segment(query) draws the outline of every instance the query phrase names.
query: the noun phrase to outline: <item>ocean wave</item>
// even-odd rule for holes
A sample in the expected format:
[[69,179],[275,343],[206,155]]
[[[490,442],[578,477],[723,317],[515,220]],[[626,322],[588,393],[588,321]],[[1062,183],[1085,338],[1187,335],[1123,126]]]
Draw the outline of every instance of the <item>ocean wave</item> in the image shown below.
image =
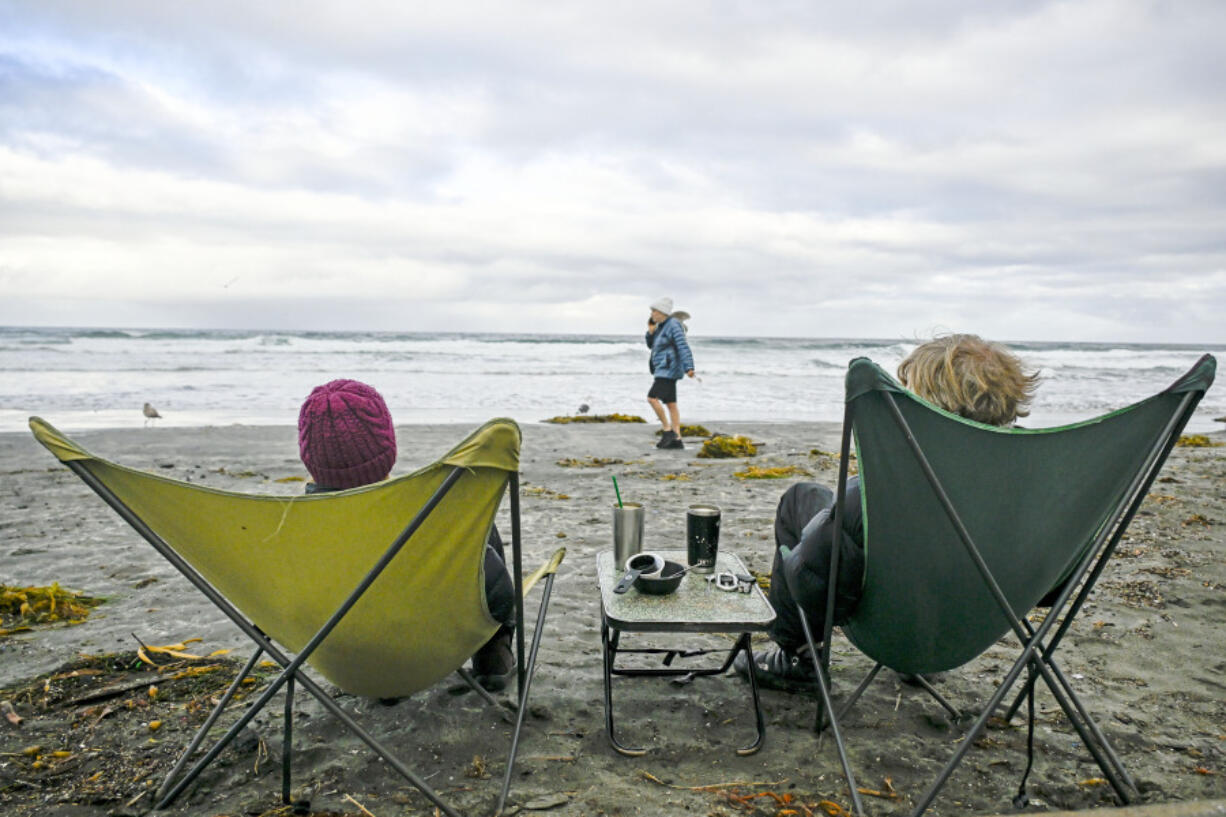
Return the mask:
[[[583,401],[604,412],[646,409],[643,396],[650,382],[643,335],[525,335],[462,333],[162,330],[0,328],[0,407],[35,406],[45,416],[112,410],[126,417],[146,400],[186,417],[292,417],[309,389],[332,377],[352,377],[372,383],[383,392],[398,419],[460,410],[534,417],[569,411]],[[723,420],[804,420],[841,417],[844,372],[851,358],[868,356],[890,372],[916,344],[898,339],[696,337],[689,338],[702,384],[684,380],[681,395],[685,415]],[[1035,417],[1088,418],[1142,399],[1166,387],[1210,347],[1178,345],[1041,343],[1009,344],[1043,376],[1034,408]],[[1211,390],[1196,415],[1226,415],[1226,389]]]
[[45,344],[35,341],[18,341],[19,346],[0,346],[0,354],[13,353],[28,357],[35,353],[44,353],[52,355],[63,355],[71,352],[66,347],[67,343],[57,345]]
[[819,368],[843,371],[847,369],[847,362],[838,363],[831,361],[818,358],[812,358],[808,361],[809,365]]
[[35,348],[58,346],[66,346],[71,345],[72,341],[69,337],[22,338],[18,337],[15,342],[26,347],[37,347]]

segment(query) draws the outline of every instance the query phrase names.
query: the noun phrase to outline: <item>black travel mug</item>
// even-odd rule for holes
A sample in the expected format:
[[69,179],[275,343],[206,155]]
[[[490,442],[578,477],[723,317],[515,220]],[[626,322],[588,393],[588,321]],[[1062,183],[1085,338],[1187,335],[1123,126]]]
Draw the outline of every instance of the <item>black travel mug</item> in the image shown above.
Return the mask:
[[692,566],[695,573],[713,573],[715,568],[718,545],[721,513],[719,507],[707,504],[691,505],[687,512],[686,531],[688,565]]

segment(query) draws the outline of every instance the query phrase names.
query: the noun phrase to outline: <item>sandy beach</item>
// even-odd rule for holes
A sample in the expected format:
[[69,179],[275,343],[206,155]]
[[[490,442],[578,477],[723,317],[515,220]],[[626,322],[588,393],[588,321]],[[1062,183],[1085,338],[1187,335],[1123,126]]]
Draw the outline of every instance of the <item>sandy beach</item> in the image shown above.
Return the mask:
[[[721,548],[736,552],[755,571],[769,573],[775,503],[791,480],[809,478],[834,484],[838,425],[702,422],[710,431],[746,435],[761,445],[754,466],[795,466],[813,476],[766,480],[737,479],[747,461],[697,459],[698,440],[682,451],[655,450],[654,425],[523,425],[522,481],[525,564],[535,566],[562,543],[569,550],[556,584],[510,799],[513,810],[569,815],[788,813],[775,798],[737,799],[768,791],[811,809],[824,800],[850,805],[832,741],[813,734],[813,702],[802,696],[763,690],[767,742],[758,754],[740,758],[734,749],[751,741],[754,726],[746,684],[733,674],[676,685],[656,679],[618,679],[614,690],[623,738],[651,750],[639,759],[612,751],[604,734],[596,555],[610,545],[611,476],[616,475],[624,497],[647,506],[647,547],[683,547],[686,506],[702,500],[723,508]],[[79,626],[43,625],[0,639],[0,701],[13,700],[21,725],[0,719],[0,811],[17,816],[141,814],[151,806],[149,795],[194,730],[181,702],[153,703],[158,709],[85,716],[82,707],[39,706],[30,684],[80,657],[187,641],[195,654],[230,648],[240,660],[249,652],[243,636],[83,484],[27,434],[0,434],[0,585],[60,585],[107,599]],[[1226,798],[1226,447],[1177,448],[1061,652],[1062,665],[1150,803]],[[501,783],[511,727],[478,698],[447,681],[393,705],[336,693],[337,700],[464,813],[490,814]],[[291,494],[303,491],[293,427],[230,427],[90,431],[71,435],[92,451],[131,466],[229,490]],[[950,755],[962,729],[931,698],[884,671],[845,721],[846,736],[861,787],[896,797],[866,797],[873,815],[905,814]],[[432,806],[304,695],[295,729],[295,791],[317,813],[393,815],[434,813]],[[280,706],[274,704],[253,723],[254,738],[232,749],[171,814],[269,813],[279,807]],[[1112,805],[1112,793],[1049,693],[1038,694],[1037,754],[1030,785],[1032,808],[1059,810]],[[983,736],[934,805],[933,815],[1007,812],[1025,764],[1025,729],[1020,718]],[[958,706],[974,712],[1012,661],[1012,640],[938,679],[939,689]],[[468,431],[469,425],[398,426],[400,474],[432,460]],[[837,635],[833,671],[836,698],[846,695],[872,664]],[[682,647],[731,644],[724,636],[686,636]],[[123,761],[124,779],[90,779],[96,770],[114,776],[107,754]],[[47,749],[66,752],[63,770]],[[540,596],[534,592],[527,607],[530,621]]]

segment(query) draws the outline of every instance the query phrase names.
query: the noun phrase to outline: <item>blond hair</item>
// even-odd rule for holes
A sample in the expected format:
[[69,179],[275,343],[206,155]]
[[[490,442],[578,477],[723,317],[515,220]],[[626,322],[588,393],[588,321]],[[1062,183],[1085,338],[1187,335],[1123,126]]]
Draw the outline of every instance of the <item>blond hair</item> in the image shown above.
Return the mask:
[[902,384],[923,398],[950,412],[986,424],[1003,426],[1029,414],[1028,406],[1038,385],[1038,372],[1025,372],[1020,358],[1003,346],[969,334],[951,334],[935,338],[916,348],[898,367],[898,376]]

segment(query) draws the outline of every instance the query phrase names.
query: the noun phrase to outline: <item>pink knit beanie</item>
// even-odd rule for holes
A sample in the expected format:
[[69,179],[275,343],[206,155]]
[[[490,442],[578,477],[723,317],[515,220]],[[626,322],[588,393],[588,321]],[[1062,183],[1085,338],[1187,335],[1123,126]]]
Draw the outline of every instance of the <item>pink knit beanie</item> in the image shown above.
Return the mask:
[[390,472],[396,460],[397,448],[392,420],[384,400],[374,388],[355,380],[339,379],[314,388],[301,407],[298,425],[300,457],[318,486],[334,489],[345,489],[365,485],[384,479]]

